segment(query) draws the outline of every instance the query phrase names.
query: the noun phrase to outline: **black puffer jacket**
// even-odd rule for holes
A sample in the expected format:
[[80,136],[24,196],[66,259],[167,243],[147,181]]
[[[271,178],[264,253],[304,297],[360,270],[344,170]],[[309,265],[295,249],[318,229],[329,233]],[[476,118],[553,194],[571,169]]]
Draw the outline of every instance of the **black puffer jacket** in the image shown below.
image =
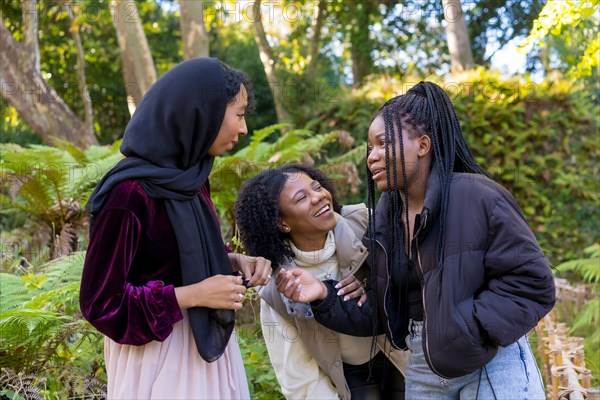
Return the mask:
[[[443,377],[450,378],[466,375],[482,367],[494,357],[499,346],[506,346],[513,343],[534,327],[540,319],[552,309],[555,301],[554,282],[549,264],[511,194],[498,184],[482,175],[455,173],[451,182],[446,225],[445,250],[442,265],[436,267],[441,189],[437,175],[433,172],[428,181],[423,210],[416,220],[417,228],[414,240],[417,261],[422,273],[422,285],[424,312],[423,344],[425,356],[432,371]],[[398,321],[405,321],[407,305],[398,303],[397,289],[390,281],[387,265],[387,196],[384,192],[376,210],[376,235],[378,251],[376,255],[377,296],[380,322],[395,347],[404,348],[407,325]],[[312,303],[316,320],[330,328],[347,333],[363,334],[370,325],[367,320],[370,307],[347,309],[353,304],[343,304],[330,286],[328,297],[324,301]]]

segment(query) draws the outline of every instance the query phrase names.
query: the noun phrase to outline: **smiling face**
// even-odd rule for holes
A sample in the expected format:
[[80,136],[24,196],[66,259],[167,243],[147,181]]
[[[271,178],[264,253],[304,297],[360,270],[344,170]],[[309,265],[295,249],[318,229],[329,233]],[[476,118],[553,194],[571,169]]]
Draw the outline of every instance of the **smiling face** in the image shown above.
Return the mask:
[[245,117],[246,109],[248,105],[248,98],[246,90],[244,86],[240,84],[240,91],[227,106],[224,118],[217,136],[210,148],[208,152],[210,156],[218,156],[231,149],[237,144],[239,135],[243,136],[248,133]]
[[280,217],[280,230],[289,234],[291,240],[298,249],[305,251],[319,250],[323,248],[328,232],[336,226],[336,218],[334,213],[332,196],[320,183],[304,173],[288,173],[288,179],[284,186],[279,199]]
[[[403,126],[402,133],[404,149],[404,163],[406,170],[406,177],[410,188],[414,183],[425,184],[431,162],[430,143],[430,138],[424,134],[420,134],[413,128],[409,126]],[[373,120],[368,133],[368,144],[369,148],[367,160],[367,165],[372,175],[373,180],[380,191],[390,190],[386,172],[387,161],[386,156],[386,147],[391,161],[394,153],[391,145],[386,138],[384,118],[380,115]],[[394,126],[393,134],[395,135],[395,155],[397,178],[394,186],[398,189],[404,189],[403,168],[397,130]],[[394,187],[393,175],[389,178],[393,189]],[[389,164],[390,173],[393,173],[393,163]]]

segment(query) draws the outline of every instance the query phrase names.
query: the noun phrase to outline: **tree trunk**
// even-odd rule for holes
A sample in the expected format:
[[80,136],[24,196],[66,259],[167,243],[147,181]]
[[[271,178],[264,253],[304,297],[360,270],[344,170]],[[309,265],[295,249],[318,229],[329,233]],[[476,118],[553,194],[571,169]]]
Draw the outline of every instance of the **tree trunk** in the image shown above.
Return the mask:
[[350,38],[352,66],[354,81],[353,86],[358,87],[362,85],[364,78],[372,72],[373,64],[371,53],[373,46],[369,35],[370,15],[376,4],[372,1],[365,1],[360,3],[351,1],[346,3],[348,8],[348,12],[352,13],[349,19],[351,21],[350,26]]
[[[79,31],[79,25],[76,21],[75,11],[74,8],[69,9],[69,7],[63,0],[62,6],[69,17],[71,25],[69,29],[75,45],[77,60],[77,77],[84,110],[84,119],[87,130],[87,134],[94,136],[93,121],[93,113],[92,102],[87,85],[85,71],[85,61],[83,48]],[[76,5],[71,6],[75,7]]]
[[156,72],[154,64],[143,28],[138,10],[133,0],[123,0],[118,2],[113,6],[113,20],[121,53],[122,69],[125,81],[128,105],[130,113],[132,115],[138,103],[151,86],[156,80]]
[[183,45],[184,60],[197,57],[209,57],[209,37],[204,23],[203,2],[196,0],[179,0],[180,10],[180,22]]
[[23,34],[24,38],[22,43],[25,53],[29,55],[32,68],[35,72],[40,73],[40,57],[38,41],[38,29],[37,0],[22,0],[21,6],[23,25],[24,25]]
[[275,58],[271,47],[268,42],[262,21],[261,12],[261,0],[256,0],[253,5],[253,16],[254,20],[253,25],[255,33],[255,39],[259,49],[260,58],[264,68],[267,79],[273,98],[278,121],[280,123],[284,122],[289,120],[290,116],[284,105],[284,83],[278,79],[275,69]]
[[446,25],[447,40],[451,61],[451,72],[460,72],[472,69],[474,67],[473,56],[465,19],[460,0],[442,0]]
[[306,75],[310,78],[315,73],[320,51],[320,46],[319,48],[322,27],[325,16],[326,3],[324,2],[327,0],[322,0],[317,3],[317,14],[312,29],[312,34],[310,42],[310,46],[308,60],[308,65],[306,69]]
[[21,117],[42,139],[44,143],[51,144],[51,138],[56,137],[66,140],[81,148],[85,148],[93,144],[98,144],[96,137],[88,133],[86,126],[58,95],[52,87],[48,85],[35,66],[35,56],[32,60],[29,49],[22,49],[5,26],[4,21],[0,19],[0,43],[2,43],[2,50],[0,54],[0,83],[1,95],[11,106],[15,108]]

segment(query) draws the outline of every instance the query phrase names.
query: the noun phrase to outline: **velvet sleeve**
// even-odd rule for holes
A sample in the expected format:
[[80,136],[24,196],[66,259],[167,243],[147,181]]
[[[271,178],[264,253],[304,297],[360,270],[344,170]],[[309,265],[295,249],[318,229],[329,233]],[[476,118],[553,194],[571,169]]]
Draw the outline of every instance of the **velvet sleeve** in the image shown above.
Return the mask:
[[123,344],[142,345],[153,340],[162,341],[172,333],[173,324],[181,320],[183,316],[176,299],[173,285],[166,285],[160,280],[152,280],[142,283],[134,284],[127,279],[141,238],[142,225],[136,215],[129,209],[110,208],[100,212],[95,221],[83,270],[80,295],[80,307],[85,318],[98,330],[116,342]]

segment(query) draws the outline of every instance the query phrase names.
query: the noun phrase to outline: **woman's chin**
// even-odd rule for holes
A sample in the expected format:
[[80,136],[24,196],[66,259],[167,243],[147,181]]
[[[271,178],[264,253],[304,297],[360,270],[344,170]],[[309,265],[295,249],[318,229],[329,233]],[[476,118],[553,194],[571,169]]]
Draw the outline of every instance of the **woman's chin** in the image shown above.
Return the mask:
[[382,192],[385,192],[389,190],[387,183],[387,182],[383,181],[377,181],[376,184],[378,190]]

